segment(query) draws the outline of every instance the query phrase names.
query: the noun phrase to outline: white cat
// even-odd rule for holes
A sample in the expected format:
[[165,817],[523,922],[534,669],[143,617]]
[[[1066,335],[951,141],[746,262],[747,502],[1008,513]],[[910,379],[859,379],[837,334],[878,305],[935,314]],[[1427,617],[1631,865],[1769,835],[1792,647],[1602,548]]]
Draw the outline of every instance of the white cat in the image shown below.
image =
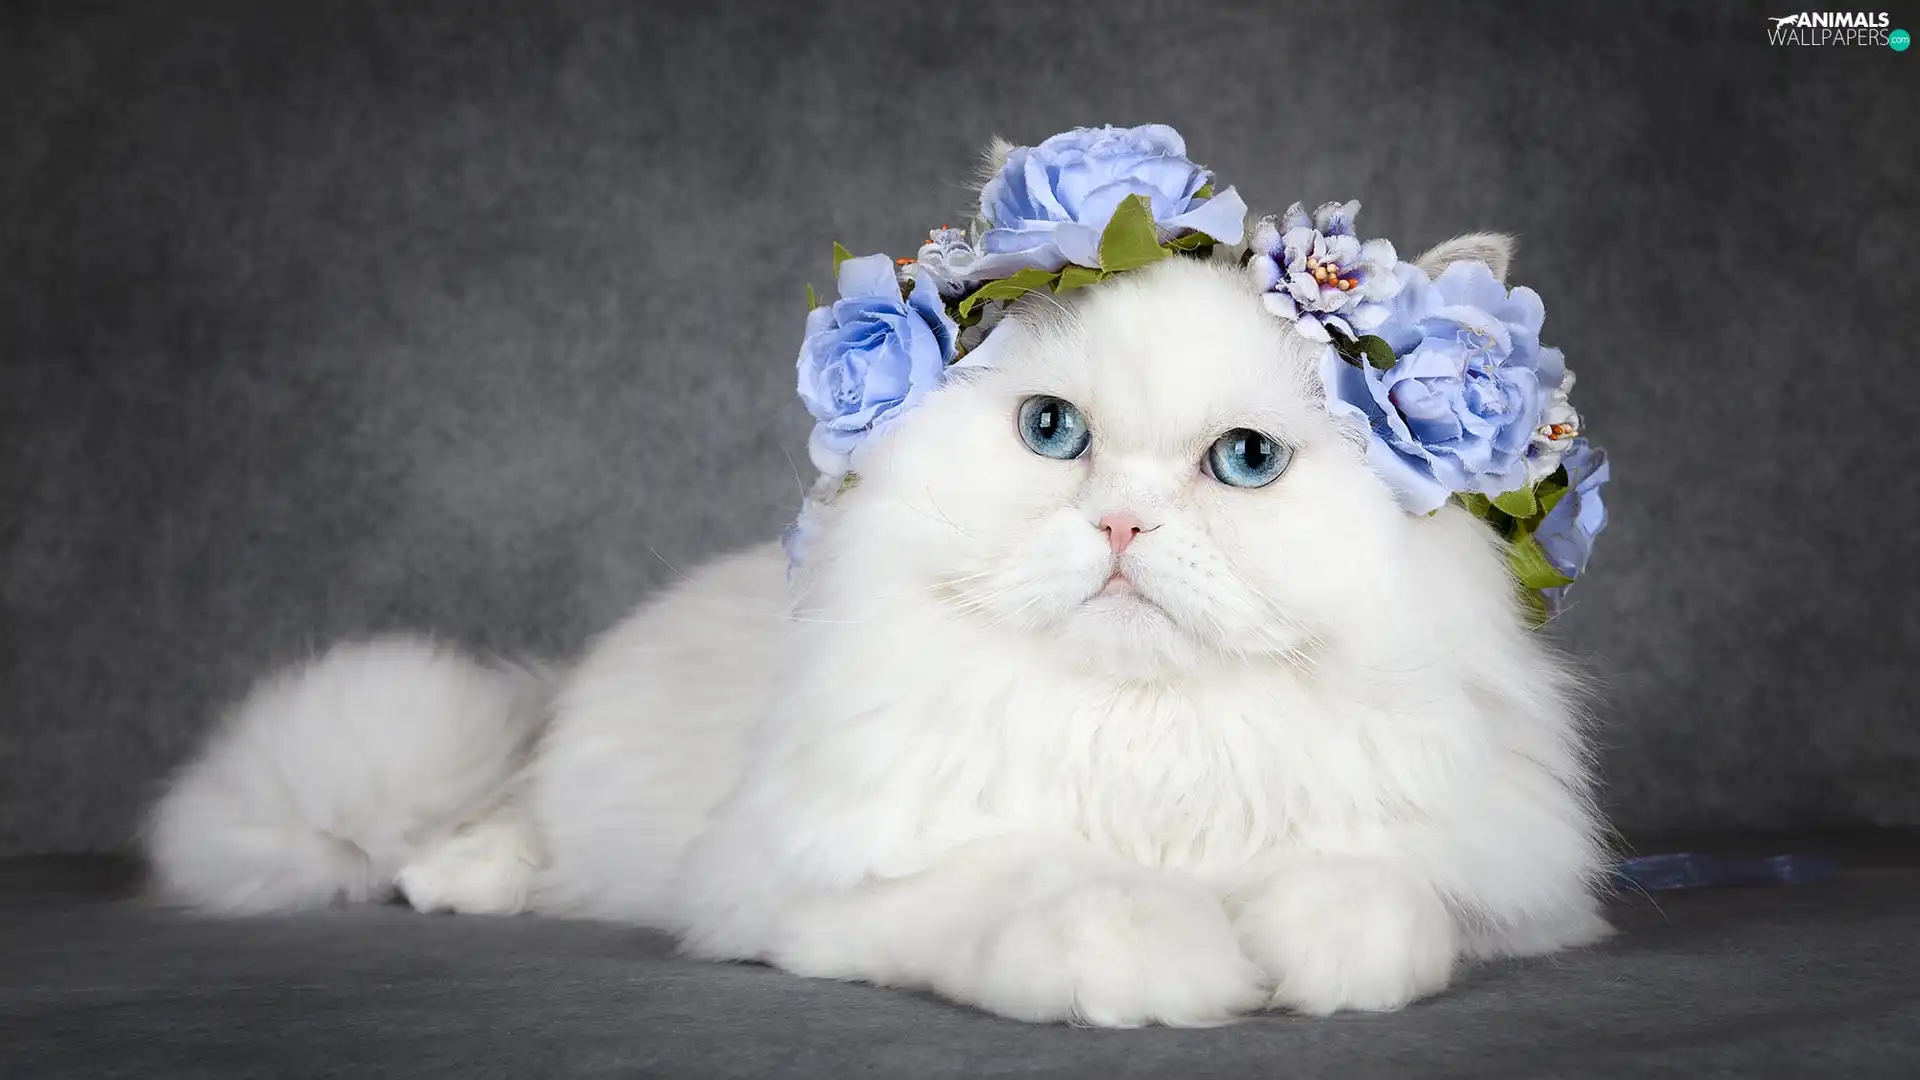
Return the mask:
[[[671,931],[701,957],[763,960],[799,974],[925,988],[1012,1018],[1111,1025],[1214,1023],[1270,1004],[1308,1013],[1392,1009],[1442,989],[1463,959],[1545,952],[1604,935],[1593,893],[1604,863],[1570,672],[1527,625],[1492,531],[1451,505],[1432,517],[1405,514],[1321,402],[1314,347],[1264,310],[1242,273],[1182,257],[1064,296],[1019,305],[991,367],[964,367],[864,452],[861,482],[830,505],[798,579],[772,545],[715,562],[611,631],[570,671],[550,681],[406,638],[341,647],[254,690],[154,809],[147,840],[159,892],[209,911],[250,912],[404,895],[419,910],[550,913],[630,921]],[[1251,431],[1285,471],[1258,489],[1220,483],[1217,441]],[[1506,263],[1482,236],[1422,260],[1433,274],[1452,257]],[[1088,437],[1078,457],[1050,456],[1044,437]]]

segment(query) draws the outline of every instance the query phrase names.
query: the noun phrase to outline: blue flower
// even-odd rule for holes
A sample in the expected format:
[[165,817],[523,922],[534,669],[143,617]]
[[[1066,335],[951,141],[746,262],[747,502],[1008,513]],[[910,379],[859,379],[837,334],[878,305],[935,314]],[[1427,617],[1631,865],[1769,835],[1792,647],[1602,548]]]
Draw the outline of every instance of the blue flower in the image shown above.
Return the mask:
[[911,290],[904,296],[892,260],[881,254],[843,260],[838,270],[838,301],[810,311],[797,365],[799,397],[817,421],[809,442],[810,456],[823,474],[838,475],[848,471],[851,454],[872,434],[910,408],[939,383],[955,353],[956,323],[947,315],[932,279],[916,268]]
[[806,492],[800,509],[794,521],[783,530],[780,541],[787,558],[790,576],[799,572],[807,563],[814,546],[824,531],[823,518],[829,508],[849,484],[850,477],[824,474],[816,478],[810,489]]
[[1145,195],[1162,235],[1183,230],[1197,231],[1229,245],[1241,241],[1246,207],[1232,187],[1207,197],[1199,194],[1212,175],[1186,157],[1184,141],[1176,131],[1161,124],[1130,128],[1079,128],[1051,137],[1036,147],[1016,147],[981,193],[981,216],[991,227],[981,238],[981,256],[973,271],[983,279],[1003,278],[1027,267],[1055,271],[1070,263],[1098,269],[1100,239],[1117,206],[1130,195]]
[[1566,370],[1561,352],[1538,343],[1545,310],[1537,294],[1523,287],[1508,291],[1482,262],[1456,262],[1431,283],[1418,268],[1402,263],[1395,272],[1403,284],[1388,317],[1373,331],[1390,344],[1398,361],[1388,370],[1345,362],[1330,346],[1322,356],[1322,377],[1332,412],[1364,421],[1370,429],[1369,461],[1410,512],[1429,513],[1455,493],[1471,491],[1491,496],[1523,488],[1529,481],[1527,452],[1553,390],[1561,386]]
[[1352,339],[1369,333],[1389,316],[1387,304],[1403,287],[1395,272],[1398,262],[1393,245],[1382,238],[1361,242],[1352,226],[1361,204],[1356,202],[1322,204],[1310,219],[1298,202],[1291,207],[1283,220],[1264,219],[1254,228],[1248,271],[1270,311],[1292,322],[1301,335],[1318,342],[1329,342],[1329,327]]
[[941,297],[955,300],[965,295],[981,279],[975,268],[977,256],[965,230],[943,227],[930,231],[927,243],[918,250],[914,266],[925,270],[934,281]]
[[[1577,438],[1566,451],[1560,463],[1568,473],[1568,490],[1537,527],[1534,537],[1554,567],[1569,578],[1577,578],[1584,572],[1597,536],[1607,525],[1607,514],[1599,490],[1610,480],[1610,468],[1604,451],[1592,446],[1583,438]],[[1551,612],[1558,612],[1564,605],[1568,585],[1541,591]]]
[[809,498],[803,505],[795,520],[781,532],[780,542],[788,560],[789,574],[796,572],[805,564],[807,555],[821,530],[819,519],[820,507]]

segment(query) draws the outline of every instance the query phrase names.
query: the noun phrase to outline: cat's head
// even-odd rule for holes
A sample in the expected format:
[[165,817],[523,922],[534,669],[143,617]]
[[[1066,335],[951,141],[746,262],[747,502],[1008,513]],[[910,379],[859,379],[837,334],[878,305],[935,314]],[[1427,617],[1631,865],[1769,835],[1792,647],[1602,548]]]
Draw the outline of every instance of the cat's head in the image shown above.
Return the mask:
[[1316,371],[1322,350],[1267,312],[1247,277],[1233,263],[1177,258],[1061,296],[1032,293],[994,333],[991,363],[956,367],[937,390],[862,452],[859,482],[823,514],[805,601],[857,619],[892,611],[908,634],[914,618],[938,619],[1020,639],[1113,674],[1145,678],[1225,659],[1292,658],[1389,603],[1422,556],[1409,535],[1420,526],[1367,464],[1365,438],[1329,415]]

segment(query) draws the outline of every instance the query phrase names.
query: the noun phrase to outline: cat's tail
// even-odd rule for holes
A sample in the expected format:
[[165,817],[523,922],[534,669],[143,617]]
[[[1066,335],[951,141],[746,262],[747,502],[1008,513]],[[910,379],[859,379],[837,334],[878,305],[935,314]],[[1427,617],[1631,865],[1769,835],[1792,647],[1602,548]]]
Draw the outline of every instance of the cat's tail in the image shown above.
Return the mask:
[[211,911],[234,913],[293,909],[349,900],[383,899],[393,893],[394,878],[414,854],[483,816],[504,797],[539,734],[549,693],[545,678],[533,671],[501,663],[483,663],[461,651],[416,638],[397,637],[337,646],[318,658],[264,678],[217,726],[195,758],[175,775],[147,821],[143,837],[153,889],[163,899]]

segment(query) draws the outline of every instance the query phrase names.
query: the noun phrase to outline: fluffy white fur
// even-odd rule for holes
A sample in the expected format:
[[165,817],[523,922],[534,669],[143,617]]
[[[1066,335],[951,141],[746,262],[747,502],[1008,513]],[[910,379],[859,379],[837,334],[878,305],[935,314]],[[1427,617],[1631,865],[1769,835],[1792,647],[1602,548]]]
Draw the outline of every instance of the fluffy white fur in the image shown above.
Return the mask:
[[[862,482],[831,508],[805,574],[793,583],[772,546],[718,561],[612,630],[559,684],[535,747],[523,680],[409,641],[342,648],[256,689],[154,811],[151,856],[165,894],[213,910],[253,910],[376,897],[396,884],[422,910],[557,913],[631,921],[670,930],[702,957],[763,960],[801,974],[925,988],[1012,1018],[1110,1025],[1214,1023],[1271,1004],[1309,1013],[1394,1008],[1442,989],[1463,959],[1585,944],[1606,932],[1591,894],[1602,858],[1568,672],[1523,622],[1496,538],[1462,511],[1406,516],[1320,404],[1311,347],[1267,313],[1232,269],[1178,258],[1053,302],[1028,300],[994,367],[964,369],[862,454]],[[1234,427],[1258,428],[1295,448],[1289,470],[1262,490],[1223,487],[1199,467],[1208,444]],[[1094,431],[1091,452],[1072,462],[1034,456],[1015,433],[1016,408],[1035,393],[1074,401]],[[1116,561],[1096,520],[1124,509],[1150,526]],[[1134,589],[1102,591],[1117,566]]]
[[466,827],[489,818],[507,796],[520,763],[533,743],[547,690],[538,674],[502,665],[482,665],[456,651],[413,639],[392,638],[334,648],[319,661],[265,679],[216,727],[198,757],[179,773],[149,819],[145,838],[154,886],[160,895],[218,912],[245,913],[387,898],[407,866],[433,853]]

